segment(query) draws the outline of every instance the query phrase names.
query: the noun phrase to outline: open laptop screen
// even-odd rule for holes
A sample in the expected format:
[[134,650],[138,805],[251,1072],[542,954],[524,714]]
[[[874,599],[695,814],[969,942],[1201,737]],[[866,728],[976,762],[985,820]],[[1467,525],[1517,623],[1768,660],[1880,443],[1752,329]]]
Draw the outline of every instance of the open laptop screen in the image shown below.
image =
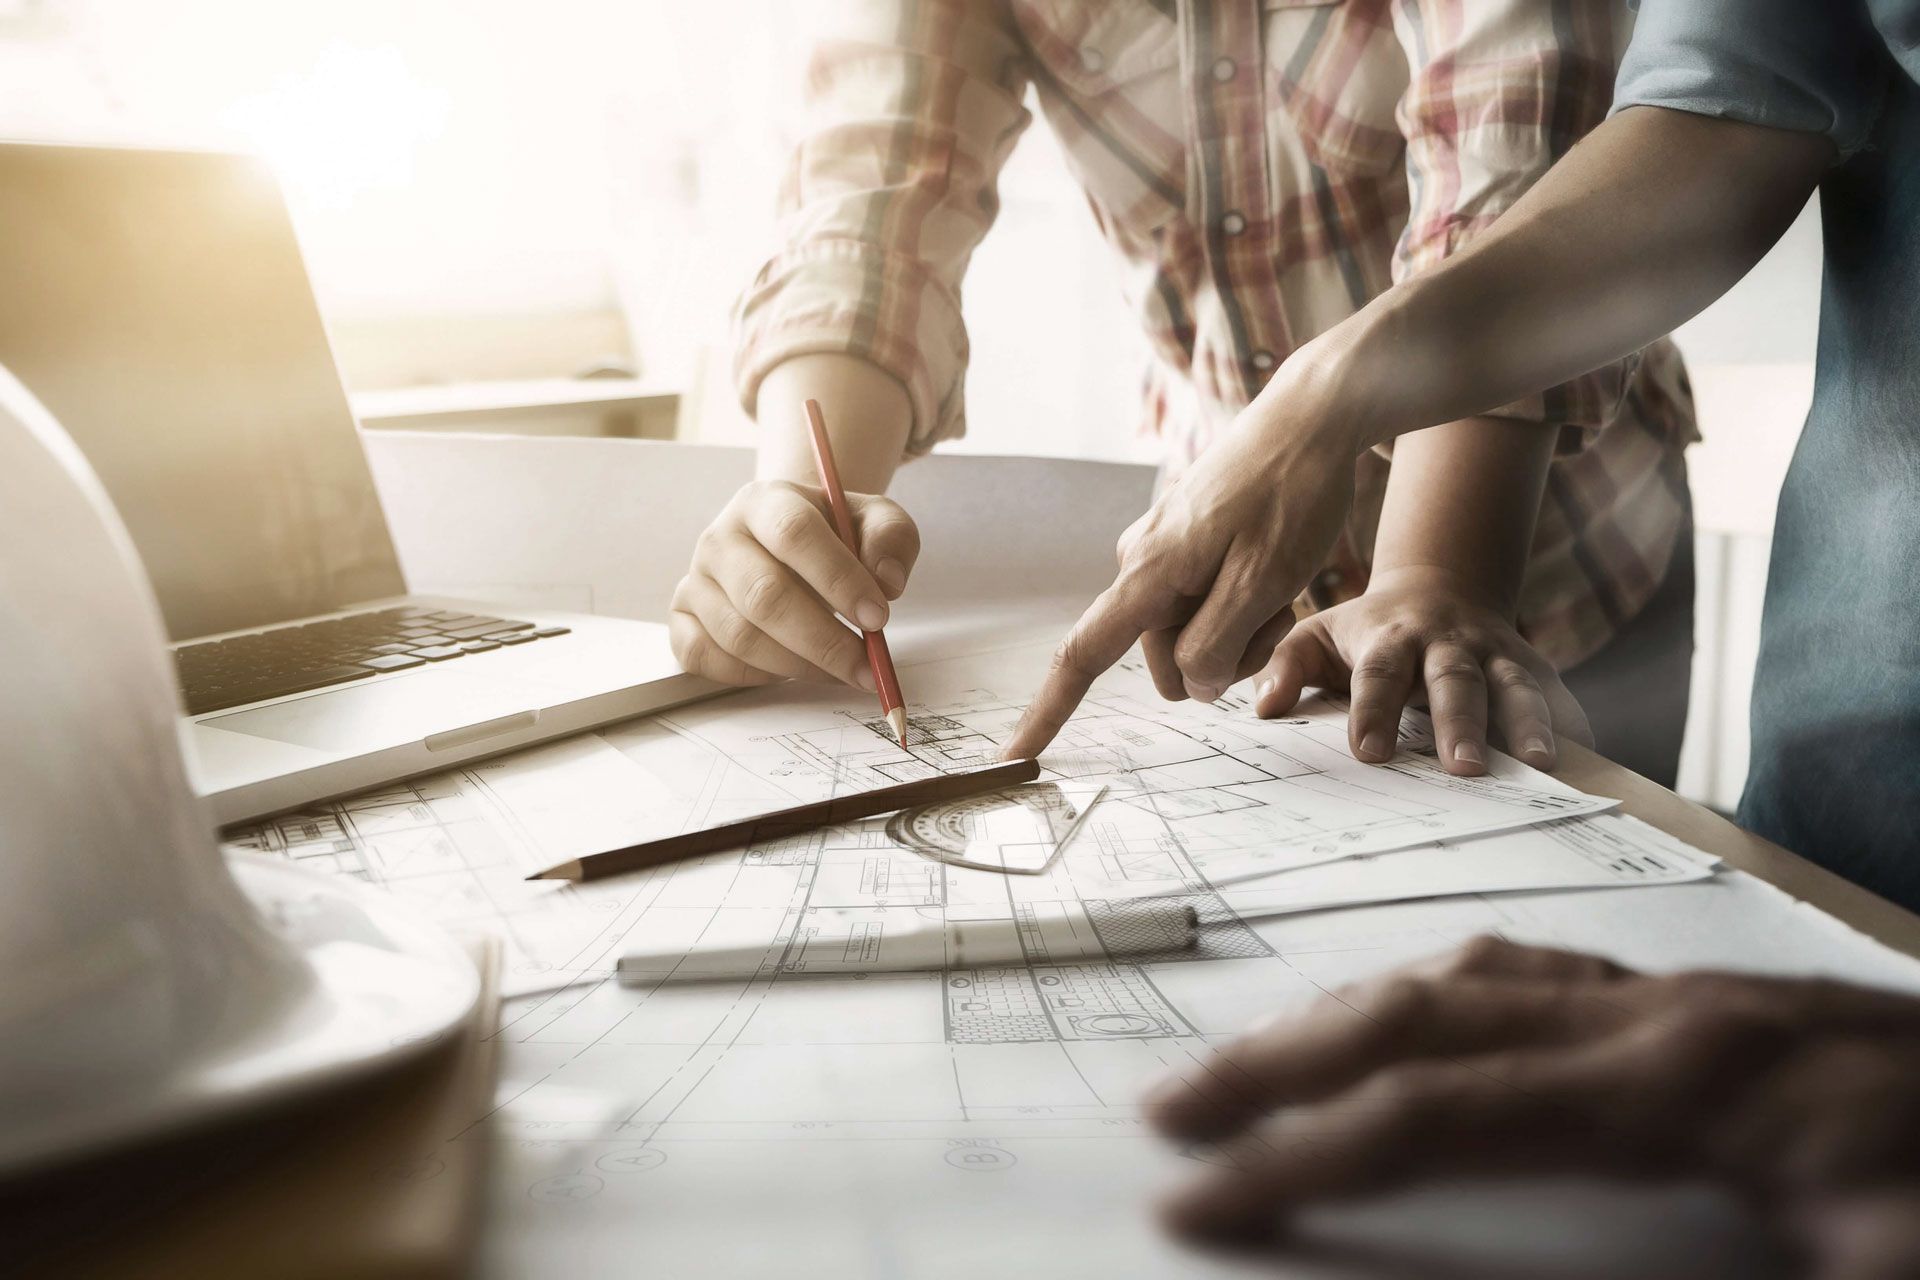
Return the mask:
[[0,144],[0,360],[41,400],[89,458],[133,534],[175,640],[289,620],[404,592],[397,561],[283,202],[264,165],[230,155]]

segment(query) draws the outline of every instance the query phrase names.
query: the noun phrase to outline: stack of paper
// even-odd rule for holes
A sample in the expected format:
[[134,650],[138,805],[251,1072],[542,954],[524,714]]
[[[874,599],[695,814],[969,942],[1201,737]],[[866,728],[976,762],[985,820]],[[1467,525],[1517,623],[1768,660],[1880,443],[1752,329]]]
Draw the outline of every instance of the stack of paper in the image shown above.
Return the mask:
[[766,972],[818,970],[821,956],[846,953],[841,971],[893,972],[905,963],[885,943],[923,933],[926,920],[1008,920],[1020,923],[1031,963],[1076,955],[1125,926],[1115,904],[1148,897],[1189,903],[1221,939],[1250,920],[1325,908],[1460,894],[1673,883],[1711,875],[1712,860],[1502,754],[1483,778],[1452,778],[1435,762],[1424,716],[1408,714],[1397,758],[1383,766],[1360,764],[1349,754],[1344,710],[1324,700],[1282,719],[1260,721],[1237,694],[1211,706],[1160,701],[1138,664],[1125,663],[1101,681],[1042,762],[1052,786],[1079,796],[1106,792],[1056,858],[1008,848],[1006,864],[1045,867],[1033,876],[979,869],[981,835],[998,829],[978,799],[753,844],[737,851],[587,886],[524,883],[526,872],[570,857],[801,803],[994,761],[1047,662],[1045,645],[913,664],[901,673],[913,705],[908,746],[895,742],[866,694],[788,685],[742,693],[261,825],[235,840],[355,873],[425,903],[449,922],[496,924],[514,947],[509,976],[520,990],[609,972],[625,951],[762,952]]

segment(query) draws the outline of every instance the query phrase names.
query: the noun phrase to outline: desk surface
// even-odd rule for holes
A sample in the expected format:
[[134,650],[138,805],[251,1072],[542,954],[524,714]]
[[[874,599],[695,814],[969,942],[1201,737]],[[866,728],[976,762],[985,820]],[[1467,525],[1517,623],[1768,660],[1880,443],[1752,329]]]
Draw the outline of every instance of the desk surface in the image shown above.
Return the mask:
[[[336,1224],[341,1241],[352,1237],[343,1220],[364,1213],[375,1234],[388,1241],[393,1274],[419,1274],[421,1260],[435,1256],[473,1201],[458,1196],[434,1202],[432,1213],[395,1218],[396,1201],[386,1195],[363,1196],[355,1211],[344,1213],[339,1188],[360,1194],[367,1188],[367,1153],[355,1139],[301,1134],[279,1155],[242,1169],[239,1187],[215,1182],[199,1196],[142,1228],[105,1235],[81,1256],[63,1255],[65,1274],[113,1274],[133,1255],[154,1273],[217,1274],[223,1270],[165,1265],[219,1254],[229,1263],[245,1257],[252,1265],[223,1271],[234,1275],[263,1264],[271,1270],[300,1269],[284,1248],[288,1240],[309,1240],[321,1223]],[[523,1274],[526,1262],[558,1260],[557,1247],[592,1260],[582,1274],[622,1274],[604,1215],[596,1220],[589,1206],[550,1202],[632,1174],[610,1174],[632,1141],[572,1143],[563,1139],[568,1126],[545,1120],[524,1133],[510,1123],[500,1142],[511,1159],[492,1195],[483,1230],[485,1269],[494,1274]],[[1621,799],[1627,811],[1828,912],[1880,941],[1910,954],[1920,953],[1920,920],[1590,752],[1569,747],[1557,775],[1572,786]],[[785,1214],[833,1217],[829,1207],[850,1203],[829,1185],[810,1190],[785,1181],[753,1189],[753,1166],[743,1165],[730,1174],[744,1180],[742,1203],[777,1193]],[[466,1124],[465,1113],[485,1109],[469,1088],[447,1088],[462,1116],[447,1115],[424,1127],[437,1155],[476,1158],[492,1144],[486,1141],[444,1142]],[[1169,1176],[1165,1169],[1147,1169],[1136,1177],[1123,1173],[1104,1210],[1126,1216],[1134,1230],[1147,1231],[1139,1206],[1153,1181]],[[1739,1253],[1739,1228],[1716,1227],[1710,1222],[1701,1233],[1721,1260],[1700,1274],[1750,1275],[1754,1255]],[[606,1204],[607,1211],[658,1215],[655,1230],[692,1209],[663,1184],[628,1205]],[[551,1169],[531,1166],[514,1152],[523,1146],[537,1155],[577,1147],[602,1163],[573,1159]],[[542,1243],[531,1256],[513,1242],[532,1225],[524,1215],[530,1209],[562,1214],[535,1229]],[[897,1205],[883,1208],[866,1202],[854,1216],[869,1227],[909,1215]],[[1046,1182],[992,1188],[1001,1196],[1044,1197]],[[1068,1165],[1052,1172],[1099,1180],[1095,1167]],[[1616,1232],[1623,1235],[1667,1219],[1633,1219]],[[895,1180],[909,1190],[921,1172],[908,1165]],[[571,1060],[580,1047],[558,1044],[555,1064]],[[722,1257],[729,1249],[716,1246],[716,1274],[731,1270]],[[1372,1274],[1364,1265],[1357,1270],[1309,1271],[1301,1274]],[[538,1045],[504,1044],[515,1055],[538,1051]],[[362,1256],[355,1261],[369,1272],[381,1271],[380,1263]],[[983,1205],[963,1201],[954,1212],[978,1214]],[[672,1154],[675,1168],[694,1152],[682,1146]],[[828,1162],[826,1184],[848,1174]],[[846,1259],[846,1274],[862,1274],[857,1257]],[[1409,1215],[1416,1238],[1424,1228],[1418,1212]],[[321,1256],[309,1244],[299,1252],[307,1262]],[[422,1115],[432,1116],[449,1105],[445,1097]],[[1589,1229],[1589,1220],[1574,1216],[1570,1229]],[[1150,1255],[1157,1246],[1145,1237],[1136,1246]],[[1045,1166],[1048,1154],[1026,1155],[1021,1158]],[[767,1233],[780,1237],[781,1211]],[[1614,1274],[1603,1266],[1572,1274]],[[309,1195],[314,1186],[329,1194]]]
[[1625,811],[1723,859],[1728,865],[1764,880],[1884,944],[1909,955],[1920,957],[1920,917],[1890,902],[1588,750],[1568,744],[1562,747],[1562,763],[1553,776],[1586,792],[1619,798]]

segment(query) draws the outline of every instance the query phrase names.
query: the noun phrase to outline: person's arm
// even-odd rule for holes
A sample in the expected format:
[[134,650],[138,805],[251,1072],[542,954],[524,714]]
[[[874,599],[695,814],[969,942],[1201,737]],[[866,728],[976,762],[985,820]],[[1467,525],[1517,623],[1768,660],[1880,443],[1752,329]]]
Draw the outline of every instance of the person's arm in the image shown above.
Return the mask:
[[1485,772],[1489,726],[1501,732],[1509,751],[1540,769],[1554,766],[1558,735],[1591,744],[1583,713],[1548,662],[1521,639],[1513,624],[1555,434],[1534,423],[1504,418],[1474,418],[1417,431],[1397,441],[1366,592],[1305,619],[1282,640],[1256,687],[1255,710],[1265,718],[1289,713],[1309,686],[1350,692],[1349,743],[1357,759],[1378,763],[1393,756],[1402,709],[1425,687],[1442,765],[1458,775]]
[[1744,276],[1790,226],[1835,156],[1827,137],[1654,107],[1635,107],[1619,113],[1582,141],[1486,234],[1443,267],[1388,291],[1347,322],[1303,347],[1271,387],[1276,428],[1344,439],[1355,450],[1440,422],[1479,413],[1635,351],[1695,315]]
[[1505,618],[1515,615],[1530,554],[1536,518],[1554,448],[1555,432],[1533,423],[1500,418],[1470,418],[1410,434],[1397,440],[1373,554],[1373,579],[1430,571],[1451,579],[1459,592]]
[[1615,116],[1582,141],[1474,245],[1431,272],[1404,282],[1293,355],[1215,449],[1130,532],[1118,578],[1077,623],[1057,652],[1052,671],[1007,748],[1010,755],[1035,755],[1056,734],[1095,679],[1148,630],[1179,627],[1178,658],[1190,681],[1218,688],[1248,673],[1248,649],[1277,602],[1292,599],[1323,563],[1351,503],[1349,461],[1363,449],[1411,431],[1479,414],[1634,351],[1696,313],[1749,270],[1794,219],[1834,156],[1834,145],[1821,135],[1639,106]]
[[[687,670],[729,683],[752,684],[793,677],[837,680],[871,690],[872,679],[860,640],[835,614],[871,630],[884,624],[912,569],[920,541],[910,516],[881,494],[902,460],[960,433],[967,346],[958,291],[971,253],[991,223],[996,175],[1029,117],[1020,103],[1027,71],[997,0],[862,0],[833,6],[808,73],[808,128],[783,195],[783,244],[742,297],[737,316],[736,372],[740,395],[761,431],[757,479],[738,493],[703,535],[672,601],[669,623],[676,655]],[[848,552],[831,525],[804,424],[803,405],[819,399],[853,513],[859,552]]]
[[849,492],[883,494],[904,459],[913,423],[913,410],[903,386],[893,377],[866,360],[851,355],[823,353],[797,356],[778,364],[761,382],[757,396],[756,425],[759,437],[756,476],[762,481],[784,481],[816,487],[819,483],[804,407],[808,398],[819,401],[842,480]]

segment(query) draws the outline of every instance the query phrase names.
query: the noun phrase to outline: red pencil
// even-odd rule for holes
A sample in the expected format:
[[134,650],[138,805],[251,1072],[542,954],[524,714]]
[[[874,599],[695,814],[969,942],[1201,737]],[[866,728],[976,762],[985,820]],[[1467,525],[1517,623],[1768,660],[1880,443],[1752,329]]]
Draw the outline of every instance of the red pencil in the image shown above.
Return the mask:
[[[837,470],[821,409],[816,399],[807,399],[805,408],[817,466],[835,524],[843,542],[857,557],[860,552],[850,512]],[[883,632],[864,631],[863,636],[883,712],[903,748],[907,745],[907,716],[897,677]]]

